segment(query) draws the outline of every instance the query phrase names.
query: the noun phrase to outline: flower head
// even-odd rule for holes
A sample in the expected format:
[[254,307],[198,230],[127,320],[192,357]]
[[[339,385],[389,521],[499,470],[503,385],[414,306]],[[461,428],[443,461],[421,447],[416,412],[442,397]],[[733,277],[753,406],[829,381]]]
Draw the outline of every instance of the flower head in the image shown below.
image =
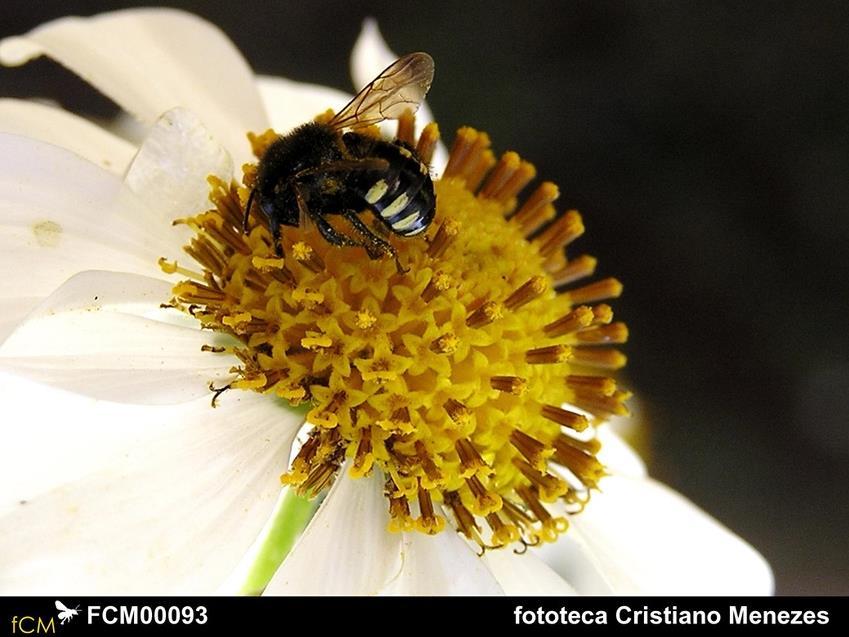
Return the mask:
[[[222,583],[257,536],[283,483],[310,495],[333,485],[304,534],[269,585],[269,592],[534,592],[562,592],[570,588],[534,555],[489,550],[481,561],[451,527],[482,548],[554,540],[572,525],[558,545],[570,547],[569,577],[599,574],[586,591],[664,590],[650,573],[683,573],[698,559],[680,537],[705,537],[723,552],[694,568],[701,574],[723,571],[722,564],[750,562],[758,584],[765,580],[761,559],[739,540],[646,479],[640,462],[596,422],[623,411],[627,395],[606,373],[625,362],[614,346],[628,336],[604,302],[621,291],[612,278],[585,284],[596,261],[563,251],[584,229],[576,212],[556,213],[557,188],[547,183],[527,189],[535,170],[512,152],[495,159],[485,134],[463,128],[438,181],[436,218],[425,239],[390,238],[404,272],[390,259],[373,259],[362,249],[331,246],[309,225],[285,231],[281,258],[261,215],[242,232],[242,213],[269,136],[255,136],[251,160],[245,133],[268,127],[254,79],[232,45],[208,24],[180,12],[140,10],[58,21],[0,44],[0,59],[14,64],[46,52],[82,74],[152,127],[138,149],[65,113],[45,108],[35,124],[22,115],[29,105],[4,104],[14,131],[64,144],[56,130],[75,131],[68,145],[99,165],[29,138],[3,135],[1,209],[14,231],[0,234],[0,257],[8,271],[25,267],[32,276],[3,281],[10,335],[0,349],[4,369],[108,401],[182,405],[128,410],[110,403],[81,404],[53,413],[45,400],[24,405],[30,428],[5,434],[3,521],[15,550],[0,551],[0,582],[10,589],[78,586],[87,591],[198,591]],[[273,122],[305,119],[327,107],[329,94],[278,83],[263,92]],[[621,533],[614,512],[649,498],[668,526],[655,522],[643,534]],[[58,437],[76,442],[82,463],[35,465],[24,451],[44,447],[60,459],[63,448],[43,444]],[[402,119],[399,134],[426,160],[439,151],[434,125],[413,137],[411,119]],[[311,105],[297,116],[272,107],[281,91]],[[290,447],[303,421],[298,402],[308,406],[309,431],[289,463]],[[159,69],[155,91],[138,60],[126,58],[128,40],[135,55]],[[221,72],[243,89],[222,96],[215,86]],[[72,431],[57,426],[70,414],[85,413]],[[615,487],[586,500],[600,479]],[[218,409],[209,407],[209,381],[218,396]],[[628,556],[651,555],[651,570]],[[3,384],[7,405],[20,399]],[[233,165],[249,164],[235,183]],[[372,52],[383,49],[372,30]]]
[[[486,135],[467,128],[460,131],[442,177],[436,183],[436,219],[426,239],[389,239],[405,269],[399,272],[391,259],[375,259],[360,247],[340,248],[329,243],[311,223],[286,231],[281,259],[263,216],[249,234],[242,234],[242,216],[256,171],[249,165],[242,188],[213,180],[213,209],[180,221],[197,232],[186,249],[201,269],[174,288],[175,302],[209,329],[235,337],[240,345],[209,350],[238,357],[237,378],[226,387],[274,394],[295,404],[310,403],[307,421],[314,426],[282,482],[314,495],[328,486],[347,457],[353,479],[377,472],[384,477],[392,530],[437,533],[445,527],[444,506],[465,536],[483,546],[552,541],[568,527],[565,517],[545,504],[560,501],[577,511],[605,470],[595,456],[600,444],[592,437],[578,437],[590,426],[587,417],[564,402],[600,417],[624,413],[627,394],[610,378],[592,372],[622,366],[621,353],[597,346],[624,342],[628,332],[623,323],[612,323],[611,307],[597,302],[618,295],[622,287],[612,278],[584,285],[574,283],[592,272],[593,258],[566,259],[564,248],[584,232],[578,212],[555,213],[556,186],[546,181],[524,199],[521,192],[535,175],[534,167],[510,152],[495,161]],[[436,143],[436,127],[430,124],[416,144],[427,162]],[[270,134],[254,139],[258,157],[262,159]],[[401,137],[415,128],[410,117],[399,123]],[[168,273],[179,269],[176,264],[162,263]]]

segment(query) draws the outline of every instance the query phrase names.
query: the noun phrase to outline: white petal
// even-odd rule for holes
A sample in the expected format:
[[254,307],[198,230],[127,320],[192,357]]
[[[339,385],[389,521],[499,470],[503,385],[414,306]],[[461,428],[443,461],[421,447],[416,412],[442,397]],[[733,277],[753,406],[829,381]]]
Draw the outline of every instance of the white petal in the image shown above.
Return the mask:
[[174,408],[132,407],[91,401],[44,388],[31,395],[5,379],[0,388],[5,414],[3,424],[4,443],[0,449],[0,589],[5,594],[195,594],[212,592],[223,582],[253,541],[273,507],[279,488],[279,475],[301,417],[261,395],[234,391],[223,397],[214,411],[206,398]]
[[26,377],[64,389],[101,399],[138,404],[173,404],[209,394],[208,383],[229,377],[228,368],[237,361],[226,354],[213,354],[201,351],[202,346],[213,342],[217,335],[194,328],[181,327],[156,319],[166,312],[157,307],[170,298],[171,284],[160,280],[132,275],[107,272],[86,272],[73,277],[42,304],[8,338],[0,347],[0,366]]
[[157,265],[159,256],[172,256],[181,244],[169,225],[161,228],[156,222],[156,217],[113,175],[66,150],[28,138],[0,133],[0,269],[7,274],[0,285],[0,299],[22,299],[20,304],[11,303],[7,306],[12,313],[4,316],[7,324],[14,324],[33,307],[22,300],[44,298],[66,279],[81,270],[106,269],[156,276],[161,273]]
[[[211,206],[209,199],[210,187],[206,179],[211,175],[217,176],[228,184],[233,174],[233,165],[230,156],[192,112],[181,108],[169,110],[159,118],[142,144],[127,173],[125,183],[157,216],[156,222],[164,229],[169,228],[174,219],[202,212]],[[192,231],[186,226],[177,226],[183,233],[170,233],[182,237],[177,240],[179,244],[187,243]]]
[[[389,47],[382,36],[375,19],[369,18],[363,21],[362,28],[351,54],[351,74],[354,85],[358,91],[370,82],[379,74],[399,57]],[[416,134],[418,135],[423,127],[434,120],[432,113],[426,102],[423,102],[416,113]],[[435,169],[434,174],[439,174],[447,162],[448,155],[446,147],[441,142],[437,145],[432,163]],[[394,134],[395,127],[394,123],[390,123],[387,130]]]
[[399,575],[381,592],[385,595],[418,596],[450,596],[469,595],[482,596],[503,595],[504,591],[495,577],[467,543],[450,528],[434,536],[429,536],[418,532],[404,533],[402,544],[403,564]]
[[591,596],[612,595],[615,590],[600,567],[597,561],[591,553],[577,530],[570,528],[565,535],[560,536],[556,543],[545,543],[530,550],[548,565],[572,587],[579,596]]
[[352,479],[347,476],[347,463],[340,471],[325,500],[297,543],[266,589],[265,594],[276,595],[369,595],[377,593],[398,571],[400,564],[400,537],[385,530],[389,521],[388,505],[383,494],[383,483],[376,475],[360,479]]
[[571,596],[576,595],[575,590],[559,575],[541,559],[529,550],[523,555],[515,555],[511,549],[503,549],[487,551],[483,559],[494,575],[503,589],[505,594],[511,596]]
[[[680,495],[654,480],[611,476],[600,483],[601,493],[596,493],[583,513],[570,517],[571,527],[566,536],[574,534],[577,550],[584,553],[614,594],[668,595],[767,595],[773,591],[773,578],[768,564],[753,548]],[[561,572],[582,593],[586,593],[568,573]]]
[[284,133],[301,124],[311,121],[318,115],[329,109],[337,112],[353,97],[349,94],[332,88],[319,85],[298,82],[279,77],[259,76],[257,80],[257,86],[270,118],[272,128],[280,133]]
[[615,475],[634,477],[644,477],[648,474],[645,464],[636,452],[607,424],[603,424],[598,427],[596,434],[599,441],[603,445],[597,457],[605,466],[609,472]]
[[124,108],[151,125],[160,114],[177,106],[185,107],[198,114],[205,124],[239,162],[249,160],[249,147],[244,134],[250,130],[264,130],[268,125],[261,101],[254,85],[252,72],[242,56],[220,29],[196,16],[174,9],[128,9],[87,18],[67,17],[44,24],[24,36],[7,38],[0,42],[0,60],[6,65],[20,65],[40,55],[48,55],[85,79]]
[[67,149],[117,175],[123,175],[135,152],[134,146],[117,136],[84,119],[62,109],[31,101],[12,99],[0,99],[0,132],[10,133],[35,138]]

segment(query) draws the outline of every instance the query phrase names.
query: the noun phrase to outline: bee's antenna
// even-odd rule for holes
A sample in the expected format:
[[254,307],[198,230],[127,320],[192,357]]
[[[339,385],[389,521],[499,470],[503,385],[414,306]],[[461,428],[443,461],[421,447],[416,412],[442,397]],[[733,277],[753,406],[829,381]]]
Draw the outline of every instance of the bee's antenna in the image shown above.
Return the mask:
[[249,219],[252,203],[257,189],[254,187],[251,191],[245,208],[243,222],[243,233],[247,234],[249,227]]

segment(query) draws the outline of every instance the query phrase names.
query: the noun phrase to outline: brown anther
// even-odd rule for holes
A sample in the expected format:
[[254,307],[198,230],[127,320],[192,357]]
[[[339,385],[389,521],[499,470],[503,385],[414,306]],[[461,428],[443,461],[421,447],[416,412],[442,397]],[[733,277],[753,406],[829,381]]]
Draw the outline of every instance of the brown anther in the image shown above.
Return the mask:
[[494,376],[490,378],[490,386],[494,389],[498,391],[515,395],[520,396],[526,391],[528,384],[527,379],[513,376]]
[[567,445],[561,445],[556,448],[554,458],[557,463],[569,469],[574,475],[578,477],[585,486],[589,488],[596,488],[599,479],[605,475],[604,466],[597,460],[595,456]]
[[448,164],[443,172],[443,178],[456,177],[467,177],[470,170],[475,168],[481,155],[490,145],[490,140],[487,134],[468,127],[463,127],[458,131],[450,152]]
[[518,457],[514,457],[512,462],[532,484],[536,486],[541,500],[545,502],[553,501],[567,492],[569,488],[567,483],[563,480],[550,474],[540,472],[526,461]]
[[504,303],[505,307],[511,310],[515,310],[523,306],[542,295],[548,289],[548,285],[544,276],[534,276],[513,292]]
[[235,182],[227,183],[215,176],[209,176],[206,181],[211,187],[211,191],[209,199],[216,207],[223,220],[235,228],[241,229],[243,213],[242,203],[239,196],[239,189]]
[[539,248],[540,253],[544,258],[552,255],[566,246],[584,233],[585,229],[580,214],[574,210],[569,210],[546,228],[535,241]]
[[528,508],[533,514],[538,522],[544,522],[550,519],[551,515],[540,501],[538,495],[535,490],[526,486],[521,486],[516,489],[517,493]]
[[411,419],[408,407],[404,406],[396,409],[391,416],[391,420],[395,427],[403,431],[409,429],[411,426]]
[[510,204],[527,185],[530,181],[536,177],[536,168],[532,163],[522,160],[518,167],[502,186],[495,191],[491,198],[492,198],[504,204]]
[[515,428],[510,435],[510,441],[517,450],[537,469],[541,471],[545,471],[547,458],[552,455],[553,449],[548,447],[543,443],[529,435]]
[[296,242],[292,247],[291,252],[293,257],[302,265],[314,273],[319,273],[324,271],[326,267],[323,261],[313,248],[304,242]]
[[576,413],[554,405],[542,404],[540,414],[547,419],[578,432],[585,430],[589,424],[587,418],[581,414]]
[[205,236],[199,236],[192,238],[189,246],[184,246],[183,250],[208,271],[220,276],[224,271],[227,264],[227,259],[215,245]]
[[408,499],[396,490],[392,493],[388,495],[391,520],[390,519],[389,530],[396,532],[410,531],[414,529],[415,525],[411,515]]
[[371,429],[367,427],[361,430],[360,437],[354,459],[352,468],[353,472],[358,477],[366,475],[371,469],[374,459],[372,452]]
[[580,304],[587,303],[613,298],[620,296],[623,288],[622,284],[615,278],[606,278],[579,288],[567,291],[563,293],[572,303]]
[[457,132],[449,154],[449,160],[443,172],[443,178],[448,178],[460,175],[474,144],[478,140],[479,134],[475,129],[468,127],[462,127]]
[[597,264],[597,259],[589,255],[582,255],[568,261],[565,265],[551,273],[551,274],[556,289],[592,275],[595,271]]
[[422,292],[421,297],[428,304],[436,295],[449,289],[454,285],[454,281],[452,277],[444,272],[440,271],[436,271],[429,282]]
[[458,528],[469,540],[482,544],[479,533],[480,529],[477,524],[474,516],[462,503],[458,492],[452,491],[444,494],[444,501],[451,509]]
[[455,352],[459,343],[459,340],[453,332],[449,332],[444,334],[433,341],[430,346],[430,350],[438,354],[451,354]]
[[296,459],[300,460],[305,466],[309,467],[312,463],[322,439],[318,434],[314,434],[309,436],[307,440],[301,447],[296,457]]
[[479,194],[482,198],[494,198],[495,194],[518,169],[521,162],[520,156],[515,151],[507,151],[499,159],[495,167],[489,175]]
[[443,406],[448,414],[452,421],[461,426],[467,425],[472,420],[472,411],[460,402],[452,398],[446,401]]
[[434,152],[440,137],[439,129],[436,123],[432,122],[424,127],[418,141],[416,148],[417,154],[422,162],[429,166],[432,161]]
[[418,500],[420,512],[420,517],[416,522],[416,528],[426,534],[433,535],[440,532],[444,527],[444,518],[435,514],[432,499],[429,491],[423,488],[420,480],[418,491]]
[[215,353],[222,353],[228,350],[226,347],[220,346],[202,345],[201,351]]
[[465,481],[473,496],[478,510],[475,512],[479,515],[484,515],[499,510],[502,505],[502,498],[497,494],[491,491],[485,487],[478,477],[473,475],[466,478]]
[[593,315],[593,319],[591,323],[592,326],[603,325],[611,323],[613,316],[613,310],[608,304],[600,304],[592,307]]
[[580,440],[571,436],[561,433],[554,440],[552,444],[557,451],[562,447],[569,447],[590,454],[594,456],[598,454],[602,446],[600,442],[597,438],[592,438],[588,440]]
[[559,188],[552,182],[543,182],[536,189],[513,215],[510,220],[519,225],[522,231],[526,235],[530,234],[542,224],[552,219],[556,213],[553,203],[559,198]]
[[[532,528],[533,523],[536,521],[531,512],[527,511],[517,504],[508,500],[504,500],[501,512],[506,515],[508,519],[519,527],[526,531]],[[523,487],[518,487],[517,490]]]
[[341,453],[345,450],[340,448],[341,435],[338,429],[336,429],[322,431],[320,437],[320,444],[316,453],[314,462],[322,462],[328,459],[335,459]]
[[557,540],[558,535],[565,532],[568,528],[568,522],[565,517],[553,517],[546,507],[541,503],[537,492],[533,489],[526,487],[521,487],[517,490],[524,503],[531,509],[538,520],[539,526],[534,532],[534,536],[537,541],[553,542]]
[[338,469],[338,463],[334,462],[325,462],[312,470],[307,478],[298,490],[299,495],[309,497],[313,497],[324,490],[333,481]]
[[415,444],[416,453],[419,463],[432,486],[435,486],[443,481],[443,475],[434,462],[432,457],[428,452],[423,442],[419,439]]
[[464,176],[467,189],[471,192],[477,191],[481,183],[492,168],[496,162],[494,153],[490,149],[486,148],[477,154],[476,159],[471,159],[464,172]]
[[329,428],[335,428],[338,423],[338,418],[336,414],[347,399],[347,395],[345,391],[338,391],[333,395],[328,403],[323,406],[311,410],[308,415],[308,420],[319,426]]
[[411,109],[405,109],[405,111],[398,117],[396,139],[409,146],[414,145],[415,115]]
[[459,233],[460,225],[456,220],[449,218],[444,221],[439,227],[427,250],[427,254],[434,259],[441,257]]
[[270,282],[270,278],[257,270],[251,269],[246,272],[243,280],[246,287],[250,288],[257,291],[264,291],[268,286]]
[[616,390],[617,386],[615,380],[608,377],[589,375],[577,375],[573,374],[566,377],[566,385],[573,389],[587,391],[605,396],[611,396]]
[[572,348],[565,345],[553,345],[525,351],[525,361],[530,364],[554,364],[563,363],[569,360],[572,356]]
[[591,308],[587,306],[578,306],[564,316],[544,326],[543,331],[549,338],[553,338],[568,334],[591,325],[594,318],[594,314]]
[[271,277],[288,287],[292,288],[297,285],[297,280],[290,270],[284,266],[278,269],[271,270]]
[[577,392],[573,400],[576,405],[600,417],[609,417],[615,415],[625,416],[629,414],[628,410],[623,403],[630,398],[632,394],[628,391],[616,390],[612,395],[606,396],[595,393],[585,392]]
[[486,469],[487,465],[474,446],[471,441],[465,438],[460,438],[455,443],[455,447],[460,461],[461,477],[466,478],[472,476],[482,469]]
[[465,322],[468,327],[473,328],[478,328],[483,327],[503,317],[502,304],[492,301],[486,301],[476,309],[468,315]]
[[621,344],[627,342],[628,336],[628,331],[627,327],[624,323],[618,322],[612,324],[595,327],[580,331],[576,333],[577,340],[583,344],[588,345]]
[[621,352],[615,349],[589,347],[577,347],[573,349],[573,362],[579,364],[595,368],[614,370],[619,369],[625,365],[627,361],[627,357]]
[[496,511],[485,516],[486,521],[492,531],[490,542],[496,547],[508,545],[519,540],[519,533],[517,528],[513,525],[504,523]]

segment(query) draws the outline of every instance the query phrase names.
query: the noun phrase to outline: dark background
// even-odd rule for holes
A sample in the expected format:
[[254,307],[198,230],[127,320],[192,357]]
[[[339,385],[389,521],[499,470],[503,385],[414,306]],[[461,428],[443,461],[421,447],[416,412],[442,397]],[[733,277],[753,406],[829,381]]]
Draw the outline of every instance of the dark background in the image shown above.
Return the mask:
[[[425,49],[435,57],[438,74],[428,100],[446,133],[465,123],[490,132],[497,150],[516,149],[536,164],[542,177],[560,183],[562,207],[580,208],[589,231],[578,247],[600,257],[600,274],[619,276],[627,292],[614,308],[631,326],[627,380],[637,392],[650,436],[652,473],[688,496],[760,549],[774,567],[779,594],[849,594],[849,333],[846,315],[849,303],[849,6],[844,2],[707,3],[673,2],[415,2],[169,2],[208,17],[231,36],[257,71],[351,90],[347,58],[364,16],[376,16],[391,47],[399,53]],[[61,100],[66,107],[101,116],[114,112],[112,105],[51,62],[41,61],[22,68],[0,70],[0,96],[48,95]],[[7,2],[3,4],[0,35],[18,34],[48,19],[71,13],[86,15],[132,3]]]

